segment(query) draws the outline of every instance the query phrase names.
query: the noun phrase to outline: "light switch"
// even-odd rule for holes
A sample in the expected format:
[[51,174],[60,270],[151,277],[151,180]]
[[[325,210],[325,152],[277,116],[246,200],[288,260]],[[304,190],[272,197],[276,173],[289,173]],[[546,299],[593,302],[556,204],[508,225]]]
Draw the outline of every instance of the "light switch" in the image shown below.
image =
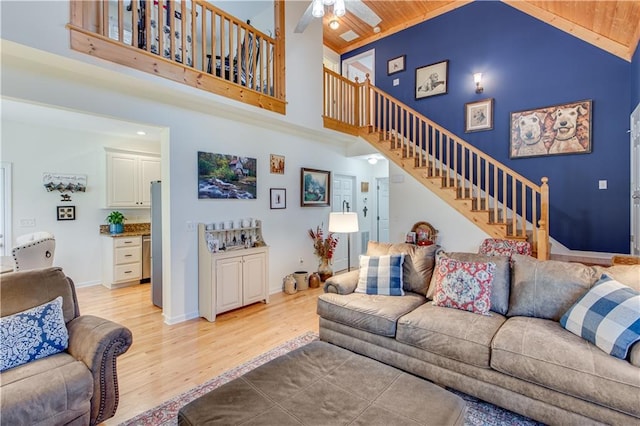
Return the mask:
[[393,80],[393,86],[398,86],[399,84],[399,78],[397,78]]
[[607,180],[599,180],[599,187],[597,187],[601,190],[606,190],[607,188]]

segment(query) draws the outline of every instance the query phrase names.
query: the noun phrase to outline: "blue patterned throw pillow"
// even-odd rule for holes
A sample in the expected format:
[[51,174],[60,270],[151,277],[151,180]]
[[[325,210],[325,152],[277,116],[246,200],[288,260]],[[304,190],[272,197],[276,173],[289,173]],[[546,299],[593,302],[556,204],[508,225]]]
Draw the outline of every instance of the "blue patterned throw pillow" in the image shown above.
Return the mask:
[[62,308],[63,300],[60,296],[50,302],[12,315],[0,318],[0,372],[29,362],[38,359],[64,351],[68,346],[68,333],[64,319]]
[[631,288],[616,281],[604,273],[598,282],[564,314],[560,320],[561,325],[569,331],[585,339],[611,355],[621,359],[625,359],[630,348],[634,343],[640,341],[640,293]]
[[360,293],[379,295],[401,296],[404,295],[403,286],[403,268],[404,254],[393,254],[395,255],[371,256],[360,255],[360,261],[359,280],[355,292]]

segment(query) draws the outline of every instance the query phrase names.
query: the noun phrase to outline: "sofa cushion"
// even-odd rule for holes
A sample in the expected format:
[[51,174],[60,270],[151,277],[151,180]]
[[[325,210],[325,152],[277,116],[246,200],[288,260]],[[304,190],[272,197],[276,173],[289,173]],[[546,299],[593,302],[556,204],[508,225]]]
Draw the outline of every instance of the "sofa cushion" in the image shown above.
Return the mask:
[[[471,262],[491,262],[496,264],[492,285],[491,298],[491,311],[504,315],[507,313],[509,307],[510,277],[511,271],[509,258],[498,256],[489,256],[481,254],[456,252],[444,253],[438,256],[446,256],[460,261]],[[435,283],[430,286],[426,297],[432,300],[435,293]]]
[[436,288],[433,301],[433,305],[464,310],[484,315],[488,315],[490,308],[490,298],[493,279],[496,265],[491,262],[465,262],[441,256],[437,261],[437,265],[434,273]]
[[417,308],[399,319],[396,340],[403,343],[449,358],[482,368],[489,368],[490,362],[490,348],[491,342],[498,329],[507,320],[504,316],[497,314],[490,316],[483,316],[460,310],[444,308],[428,303]]
[[318,300],[317,313],[323,318],[365,331],[383,336],[392,337],[396,336],[396,327],[398,318],[413,310],[422,304],[426,303],[426,298],[421,295],[407,292],[404,296],[395,297],[380,295],[371,295],[356,293],[341,295],[330,293],[320,295]]
[[637,291],[640,291],[640,264],[636,265],[615,265],[608,267],[597,265],[593,267],[596,273],[595,276],[600,277],[604,273],[611,277],[622,284],[628,286]]
[[68,346],[69,337],[63,315],[62,304],[64,300],[59,296],[53,300],[18,313],[0,318],[0,372],[65,350]]
[[90,401],[93,394],[93,379],[90,371],[83,362],[77,360],[66,352],[54,355],[19,366],[1,373],[2,389],[1,393],[2,424],[66,424],[90,412]]
[[558,320],[577,299],[588,291],[596,281],[598,277],[594,268],[583,264],[549,260],[543,261],[527,256],[513,255],[513,273],[511,285],[509,309],[506,316],[524,316]]
[[530,382],[598,404],[613,408],[635,416],[640,416],[640,369],[625,361],[612,357],[585,340],[563,329],[557,321],[526,317],[514,317],[507,320],[494,337],[492,345],[491,367],[496,370]]
[[404,253],[405,257],[403,267],[403,290],[426,295],[431,279],[435,262],[435,253],[440,247],[436,245],[424,246],[416,246],[412,244],[402,243],[383,243],[369,240],[367,250],[367,255],[375,256]]
[[393,255],[371,256],[361,255],[359,259],[359,277],[358,284],[355,290],[356,293],[375,294],[393,296],[400,296],[404,295],[403,286],[403,274],[402,269],[405,254],[395,254]]
[[627,286],[621,284],[604,273],[600,280],[562,316],[560,323],[564,328],[594,344],[607,353],[621,359],[625,359],[631,346],[640,340],[640,293]]

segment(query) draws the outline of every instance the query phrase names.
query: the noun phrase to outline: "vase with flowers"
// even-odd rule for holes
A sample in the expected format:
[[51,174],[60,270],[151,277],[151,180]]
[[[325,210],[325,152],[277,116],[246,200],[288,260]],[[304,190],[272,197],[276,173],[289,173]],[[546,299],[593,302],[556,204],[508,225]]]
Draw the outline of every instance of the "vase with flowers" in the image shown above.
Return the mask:
[[334,274],[330,266],[330,264],[338,242],[338,237],[335,237],[333,233],[329,232],[326,238],[324,237],[324,233],[321,226],[317,226],[315,230],[309,229],[309,235],[312,239],[314,244],[314,253],[319,259],[318,273],[322,282],[325,281]]

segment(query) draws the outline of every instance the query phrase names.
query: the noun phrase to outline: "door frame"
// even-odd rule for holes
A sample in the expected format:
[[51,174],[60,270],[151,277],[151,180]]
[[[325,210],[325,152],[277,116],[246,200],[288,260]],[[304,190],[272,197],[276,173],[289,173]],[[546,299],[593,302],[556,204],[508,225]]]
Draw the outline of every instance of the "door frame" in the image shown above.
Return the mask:
[[3,237],[3,246],[0,252],[3,256],[7,256],[11,255],[13,243],[12,236],[12,191],[12,164],[8,162],[0,162],[0,173],[4,175],[2,193],[3,194],[2,205],[3,210],[2,215],[3,221],[2,225],[4,234]]
[[[341,67],[341,72],[342,76],[350,80],[352,79],[348,75],[348,65],[359,61],[364,58],[371,56],[372,58],[372,66],[369,73],[369,79],[372,85],[375,85],[375,49],[371,49],[361,53],[352,57],[342,60]],[[359,82],[362,83],[362,81]]]

